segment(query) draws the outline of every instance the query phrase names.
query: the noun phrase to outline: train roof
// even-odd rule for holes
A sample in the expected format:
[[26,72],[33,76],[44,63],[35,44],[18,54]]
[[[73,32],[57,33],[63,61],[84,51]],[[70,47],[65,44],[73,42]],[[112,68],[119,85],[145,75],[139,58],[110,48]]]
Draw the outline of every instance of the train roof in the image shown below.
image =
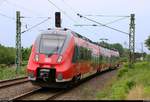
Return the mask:
[[91,43],[102,47],[104,48],[118,52],[119,51],[113,48],[110,48],[103,46],[96,42],[94,42],[86,37],[81,35],[78,33],[71,30],[67,28],[60,28],[54,29],[48,28],[48,30],[41,33],[48,33],[52,32],[50,33],[56,32],[63,33],[67,31],[69,31],[73,33],[74,35],[75,36],[76,36]]
[[89,42],[102,47],[110,50],[117,51],[119,51],[113,48],[110,48],[103,46],[96,42],[94,42],[91,40],[77,33],[73,31],[71,32],[73,32],[80,38],[81,38]]

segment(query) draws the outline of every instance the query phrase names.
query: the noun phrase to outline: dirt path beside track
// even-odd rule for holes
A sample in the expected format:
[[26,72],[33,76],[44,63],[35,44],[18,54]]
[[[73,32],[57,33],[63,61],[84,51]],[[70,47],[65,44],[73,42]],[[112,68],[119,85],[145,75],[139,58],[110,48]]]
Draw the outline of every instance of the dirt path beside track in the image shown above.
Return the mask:
[[99,75],[94,78],[93,78],[86,82],[81,85],[80,85],[69,92],[66,93],[56,98],[56,100],[97,100],[96,97],[96,93],[100,91],[100,90],[104,88],[104,87],[108,82],[112,80],[112,77],[116,76],[117,70],[113,70],[113,71],[106,72]]

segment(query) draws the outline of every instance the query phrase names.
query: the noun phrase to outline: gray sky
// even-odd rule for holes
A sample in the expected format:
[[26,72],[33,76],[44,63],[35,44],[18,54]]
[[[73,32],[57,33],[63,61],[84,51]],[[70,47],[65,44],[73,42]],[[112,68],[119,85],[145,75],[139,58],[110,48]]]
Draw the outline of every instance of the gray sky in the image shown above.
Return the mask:
[[[150,31],[149,27],[150,25],[149,21],[150,15],[149,10],[150,12],[150,0],[50,0],[61,9],[62,15],[62,27],[66,27],[71,29],[89,38],[94,41],[99,41],[100,38],[105,38],[109,39],[108,43],[121,43],[124,47],[128,47],[128,36],[124,34],[120,33],[104,27],[91,27],[93,26],[79,27],[73,25],[80,24],[95,24],[95,23],[82,19],[77,16],[76,17],[76,13],[79,13],[83,15],[119,15],[128,16],[132,13],[135,13],[136,33],[136,51],[141,51],[141,43],[150,35]],[[26,30],[25,24],[29,28],[38,23],[42,21],[47,18],[37,18],[40,17],[52,17],[48,21],[29,31],[23,34],[22,35],[22,45],[25,47],[29,47],[33,42],[41,30],[44,30],[48,28],[54,28],[54,13],[57,11],[61,11],[55,7],[46,0],[0,0],[0,14],[3,14],[8,16],[8,17],[0,15],[0,43],[6,46],[11,46],[15,47],[16,25],[15,23],[16,11],[17,10],[21,11],[21,16],[27,17],[21,19],[22,23],[22,31]],[[129,18],[125,19],[112,24],[108,25],[109,26],[119,29],[126,32],[129,32]],[[111,17],[92,17],[90,16],[88,17],[104,24],[121,18]],[[146,47],[144,47],[144,51],[149,52]],[[7,18],[10,17],[12,18]]]

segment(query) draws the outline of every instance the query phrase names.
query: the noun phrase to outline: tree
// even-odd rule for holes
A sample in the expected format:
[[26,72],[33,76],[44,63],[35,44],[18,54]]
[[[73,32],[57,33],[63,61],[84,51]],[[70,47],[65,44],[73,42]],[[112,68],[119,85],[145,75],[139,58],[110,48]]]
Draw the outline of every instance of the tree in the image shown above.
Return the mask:
[[148,39],[145,40],[146,48],[147,46],[150,51],[150,37],[149,35]]
[[109,49],[117,49],[115,50],[119,51],[120,56],[123,56],[124,50],[123,46],[119,43],[110,44],[106,42],[102,41],[103,42],[99,42],[100,45]]
[[[15,64],[16,50],[15,48],[11,47],[6,47],[0,44],[0,64],[4,64],[9,65]],[[28,48],[23,48],[22,46],[22,61],[28,61],[31,51],[32,46]]]
[[111,43],[110,48],[113,48],[119,51],[120,56],[122,56],[124,51],[124,49],[122,45],[118,43],[114,43],[116,44],[112,44]]
[[33,47],[27,48],[23,48],[22,46],[22,59],[23,61],[27,61],[29,58],[31,52],[31,48]]
[[107,48],[110,48],[110,44],[106,42],[102,41],[103,42],[99,42],[100,45]]
[[3,64],[10,65],[15,63],[15,48],[11,47],[6,47],[2,45],[0,45],[0,64]]

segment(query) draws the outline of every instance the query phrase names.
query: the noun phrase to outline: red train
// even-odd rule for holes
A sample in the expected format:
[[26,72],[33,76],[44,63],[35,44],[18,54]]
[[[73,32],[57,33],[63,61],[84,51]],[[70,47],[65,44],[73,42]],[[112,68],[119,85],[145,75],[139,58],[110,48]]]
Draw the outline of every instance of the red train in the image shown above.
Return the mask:
[[86,38],[75,32],[65,28],[66,29],[60,29],[56,28],[58,29],[51,29],[44,32],[38,36],[32,47],[32,49],[28,63],[27,69],[28,75],[28,79],[34,84],[44,87],[50,86],[51,87],[68,83],[73,82],[75,82],[81,79],[91,75],[97,72],[103,71],[108,69],[117,67],[119,65],[118,61],[119,57],[119,55],[118,51],[113,50],[109,49],[99,46],[99,44],[90,40],[90,39]]

